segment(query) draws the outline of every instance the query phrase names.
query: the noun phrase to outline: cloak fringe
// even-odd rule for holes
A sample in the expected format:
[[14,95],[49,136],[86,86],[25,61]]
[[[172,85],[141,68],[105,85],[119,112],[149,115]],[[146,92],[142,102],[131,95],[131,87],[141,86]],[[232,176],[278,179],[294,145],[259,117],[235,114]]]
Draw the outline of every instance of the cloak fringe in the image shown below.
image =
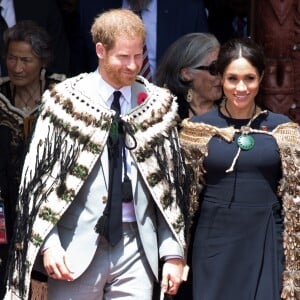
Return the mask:
[[[32,231],[34,222],[38,214],[38,212],[42,204],[47,201],[48,194],[53,191],[53,187],[64,185],[64,181],[68,170],[74,165],[79,151],[79,147],[74,140],[73,145],[68,145],[66,141],[67,135],[62,128],[57,128],[51,133],[49,128],[46,138],[40,143],[37,150],[35,170],[33,173],[26,170],[26,176],[24,176],[24,182],[20,185],[27,188],[21,188],[18,202],[19,206],[17,209],[17,217],[13,235],[14,242],[11,247],[9,257],[10,264],[8,271],[8,282],[16,288],[20,293],[22,299],[26,293],[26,286],[25,279],[28,266],[31,262],[26,261],[26,255],[30,239],[36,238],[33,243],[41,243],[37,237],[33,237]],[[61,171],[50,187],[45,190],[45,183],[50,175],[50,170],[53,170],[54,166],[57,161],[59,156],[61,156]],[[27,202],[33,192],[32,203]],[[18,270],[17,278],[14,275],[14,269]],[[44,150],[42,154],[40,150],[41,146]],[[45,146],[42,146],[42,142]]]

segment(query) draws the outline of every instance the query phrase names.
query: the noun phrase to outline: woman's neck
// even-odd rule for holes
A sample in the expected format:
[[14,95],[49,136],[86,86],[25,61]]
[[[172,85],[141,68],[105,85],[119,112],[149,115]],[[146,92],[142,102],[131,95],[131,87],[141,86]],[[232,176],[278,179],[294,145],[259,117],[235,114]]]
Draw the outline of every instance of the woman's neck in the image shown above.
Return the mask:
[[221,105],[223,114],[230,118],[235,119],[251,119],[259,110],[254,101],[253,103],[254,104],[244,109],[239,109],[233,108],[228,104],[227,100],[225,100],[222,106]]
[[25,111],[30,111],[36,107],[39,100],[41,96],[41,85],[40,80],[36,80],[38,81],[34,81],[32,84],[25,86],[13,86],[13,94],[14,98],[15,106]]
[[209,111],[215,106],[215,102],[210,100],[206,100],[206,101],[202,99],[197,101],[196,99],[196,102],[193,98],[193,101],[189,103],[190,109],[190,110],[192,113],[192,115],[200,115],[205,113]]

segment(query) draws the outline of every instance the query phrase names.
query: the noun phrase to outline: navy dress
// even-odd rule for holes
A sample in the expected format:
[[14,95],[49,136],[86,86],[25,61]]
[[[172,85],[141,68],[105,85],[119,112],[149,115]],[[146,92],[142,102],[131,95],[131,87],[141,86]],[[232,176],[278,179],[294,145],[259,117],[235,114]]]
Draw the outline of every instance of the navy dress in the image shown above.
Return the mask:
[[[216,136],[211,139],[208,145],[208,156],[204,159],[205,175],[205,187],[200,198],[201,204],[194,240],[192,261],[193,275],[193,300],[276,300],[280,299],[282,275],[284,260],[282,241],[283,222],[281,212],[281,201],[277,196],[277,188],[281,175],[281,164],[277,145],[275,139],[271,135],[257,133],[252,135],[255,141],[254,147],[250,150],[241,152],[233,171],[229,173],[224,172],[230,167],[238,149],[236,142],[237,133],[233,142],[229,143]],[[237,128],[247,124],[249,120],[239,120],[226,117],[217,109],[202,116],[195,117],[192,121],[197,122],[201,121],[219,127],[226,127],[233,124]],[[265,115],[261,115],[252,123],[251,127],[271,131],[279,124],[290,121],[287,117],[269,112]]]

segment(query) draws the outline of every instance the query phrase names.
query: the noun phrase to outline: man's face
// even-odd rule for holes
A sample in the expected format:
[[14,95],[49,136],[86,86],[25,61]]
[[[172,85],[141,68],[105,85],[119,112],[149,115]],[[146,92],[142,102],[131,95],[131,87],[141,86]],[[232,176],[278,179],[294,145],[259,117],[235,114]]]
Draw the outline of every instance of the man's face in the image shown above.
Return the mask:
[[143,40],[139,37],[130,38],[126,37],[117,38],[115,45],[112,49],[106,50],[103,44],[99,43],[96,46],[96,51],[99,58],[100,73],[103,79],[116,89],[119,89],[124,86],[132,85],[134,82],[142,66],[143,60]]

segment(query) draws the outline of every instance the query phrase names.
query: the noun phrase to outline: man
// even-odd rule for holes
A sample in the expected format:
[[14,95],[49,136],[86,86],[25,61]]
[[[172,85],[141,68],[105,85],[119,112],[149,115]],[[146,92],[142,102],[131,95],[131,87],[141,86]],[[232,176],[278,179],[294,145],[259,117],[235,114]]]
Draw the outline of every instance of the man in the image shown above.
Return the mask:
[[[97,71],[69,79],[45,93],[43,106],[24,165],[21,183],[19,202],[20,215],[18,221],[23,226],[17,226],[16,248],[11,260],[6,299],[28,299],[30,273],[36,258],[43,258],[44,268],[49,277],[48,300],[64,299],[122,299],[151,300],[154,281],[159,279],[158,269],[159,261],[163,261],[162,280],[162,291],[171,295],[176,293],[183,276],[184,258],[184,190],[184,177],[176,130],[176,115],[177,105],[169,91],[152,85],[138,74],[142,65],[142,55],[145,36],[145,29],[140,17],[128,10],[116,9],[104,13],[95,20],[91,30],[99,62]],[[110,230],[117,214],[117,197],[121,192],[123,197],[121,207],[122,223]],[[123,184],[115,185],[115,179],[120,173]],[[116,171],[119,160],[117,153],[121,154],[121,172]],[[114,237],[121,227],[121,237]],[[116,104],[119,96],[119,109]],[[119,191],[121,185],[125,188]]]
[[106,0],[102,1],[94,0],[79,0],[78,11],[79,19],[77,23],[79,27],[73,30],[74,34],[71,43],[71,66],[73,74],[77,74],[80,72],[87,72],[94,71],[97,65],[97,58],[94,52],[94,46],[92,42],[89,30],[96,15],[104,11],[113,8],[122,8],[134,10],[140,12],[147,31],[147,37],[146,41],[151,69],[152,75],[155,75],[156,66],[166,49],[178,38],[186,33],[195,32],[207,32],[208,30],[206,11],[203,0],[145,0]]

